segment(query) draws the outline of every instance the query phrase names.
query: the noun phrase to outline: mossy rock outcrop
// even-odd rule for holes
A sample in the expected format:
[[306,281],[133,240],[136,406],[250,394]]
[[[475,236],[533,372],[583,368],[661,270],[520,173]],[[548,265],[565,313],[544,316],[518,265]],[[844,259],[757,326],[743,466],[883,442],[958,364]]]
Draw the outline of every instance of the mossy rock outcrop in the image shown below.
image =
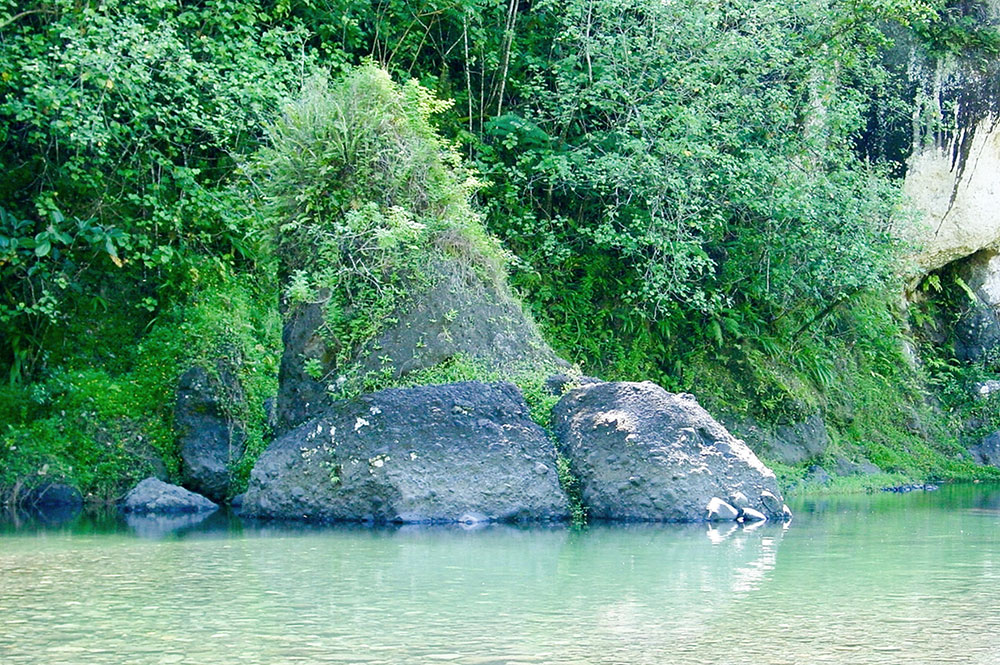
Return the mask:
[[509,258],[497,240],[489,236],[471,199],[478,185],[453,148],[436,134],[429,117],[447,106],[415,83],[400,85],[375,66],[362,66],[333,84],[315,80],[272,129],[270,147],[258,155],[258,168],[275,233],[281,282],[284,344],[277,409],[278,431],[286,431],[317,414],[334,399],[398,385],[404,376],[461,359],[483,369],[475,378],[513,380],[520,372],[554,370],[565,366],[547,346],[508,288],[505,267]]
[[456,261],[439,260],[429,271],[432,276],[421,292],[413,294],[409,302],[379,334],[362,348],[350,362],[338,365],[330,341],[324,337],[325,320],[322,304],[310,304],[299,307],[288,318],[283,331],[284,350],[279,379],[278,426],[283,431],[302,423],[330,404],[346,382],[392,383],[414,372],[439,366],[459,357],[471,361],[490,373],[511,378],[520,371],[555,370],[569,365],[555,354],[504,284],[485,280],[481,275]]

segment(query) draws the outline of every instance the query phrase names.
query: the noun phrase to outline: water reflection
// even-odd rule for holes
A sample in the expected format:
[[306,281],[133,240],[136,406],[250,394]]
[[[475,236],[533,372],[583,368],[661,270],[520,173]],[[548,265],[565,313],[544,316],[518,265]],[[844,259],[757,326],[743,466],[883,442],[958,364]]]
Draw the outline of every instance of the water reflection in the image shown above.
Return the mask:
[[811,509],[798,505],[795,525],[599,525],[586,530],[489,525],[469,531],[457,526],[324,527],[251,522],[220,510],[197,524],[120,522],[119,517],[78,515],[54,527],[34,516],[0,529],[0,663],[18,664],[287,663],[626,663],[673,664],[882,663],[950,661],[982,665],[1000,663],[1000,648],[993,637],[1000,628],[1000,593],[999,490],[970,491],[815,500]]
[[158,539],[171,535],[175,535],[183,531],[187,531],[199,526],[207,520],[209,515],[204,512],[170,515],[145,515],[130,513],[125,516],[125,523],[136,535],[143,538]]

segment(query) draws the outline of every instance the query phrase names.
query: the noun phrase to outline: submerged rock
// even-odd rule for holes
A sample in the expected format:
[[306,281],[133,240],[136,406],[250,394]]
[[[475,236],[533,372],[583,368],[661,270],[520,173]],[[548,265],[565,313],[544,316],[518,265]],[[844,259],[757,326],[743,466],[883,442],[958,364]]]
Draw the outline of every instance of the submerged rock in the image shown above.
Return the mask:
[[939,486],[932,484],[921,484],[907,484],[896,486],[882,488],[882,492],[903,493],[908,493],[916,491],[922,491],[929,492],[938,490]]
[[568,516],[568,504],[556,474],[556,450],[539,425],[532,422],[521,392],[510,383],[467,383],[384,390],[354,400],[336,402],[319,417],[279,437],[263,454],[254,468],[243,503],[243,514],[251,516],[329,521],[416,522],[463,522],[537,520],[562,520]]
[[216,501],[222,501],[228,493],[230,486],[230,467],[244,454],[245,434],[240,424],[232,421],[226,412],[225,402],[235,405],[244,399],[238,382],[227,370],[220,369],[217,376],[210,375],[205,369],[195,366],[185,372],[179,380],[177,401],[175,409],[175,428],[179,437],[184,484]]
[[580,484],[583,504],[594,519],[650,521],[705,521],[707,506],[713,498],[743,495],[749,508],[776,519],[782,519],[780,504],[762,500],[762,493],[781,499],[775,476],[742,441],[735,438],[689,395],[671,394],[651,382],[637,383],[602,383],[587,385],[570,391],[557,404],[553,413],[558,444]]
[[215,503],[203,496],[176,485],[172,485],[151,477],[143,480],[127,494],[122,503],[122,507],[125,512],[145,514],[159,514],[192,513],[217,510],[218,506]]

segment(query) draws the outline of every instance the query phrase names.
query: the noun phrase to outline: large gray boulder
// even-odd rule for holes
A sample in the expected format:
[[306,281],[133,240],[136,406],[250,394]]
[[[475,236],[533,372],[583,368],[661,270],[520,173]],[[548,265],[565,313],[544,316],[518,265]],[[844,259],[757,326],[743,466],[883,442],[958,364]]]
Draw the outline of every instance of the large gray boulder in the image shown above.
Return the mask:
[[244,399],[238,381],[223,367],[213,376],[201,367],[195,366],[186,371],[179,380],[175,410],[175,429],[179,439],[184,485],[217,501],[223,501],[229,492],[232,466],[244,453],[245,433],[241,425],[230,418],[225,405],[234,406]]
[[243,515],[271,518],[329,521],[438,522],[560,520],[568,516],[567,500],[558,482],[555,447],[532,420],[520,391],[510,383],[466,383],[385,390],[333,404],[320,416],[276,439],[255,465],[243,503]]
[[672,394],[651,383],[595,383],[569,391],[556,406],[553,413],[558,444],[580,484],[582,501],[593,519],[640,521],[705,521],[708,516],[707,507],[714,498],[755,510],[770,518],[782,519],[781,495],[774,475],[741,440],[735,438],[703,409],[691,395]]
[[154,514],[194,513],[217,510],[218,506],[207,498],[179,486],[166,483],[154,477],[144,479],[139,483],[127,494],[122,503],[122,509],[127,513]]

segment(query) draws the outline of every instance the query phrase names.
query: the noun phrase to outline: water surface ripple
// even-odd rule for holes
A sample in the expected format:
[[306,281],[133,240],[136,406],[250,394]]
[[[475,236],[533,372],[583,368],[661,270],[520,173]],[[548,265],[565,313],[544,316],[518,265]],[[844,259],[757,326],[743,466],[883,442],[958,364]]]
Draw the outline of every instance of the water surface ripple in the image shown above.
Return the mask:
[[880,495],[801,501],[792,526],[597,526],[578,533],[564,528],[485,528],[317,529],[251,525],[221,514],[197,525],[189,520],[166,524],[69,515],[61,525],[31,520],[0,525],[0,663],[7,665],[193,664],[450,663],[481,665],[528,663],[719,664],[729,665],[931,663],[1000,664],[1000,487],[947,487],[933,494]]

